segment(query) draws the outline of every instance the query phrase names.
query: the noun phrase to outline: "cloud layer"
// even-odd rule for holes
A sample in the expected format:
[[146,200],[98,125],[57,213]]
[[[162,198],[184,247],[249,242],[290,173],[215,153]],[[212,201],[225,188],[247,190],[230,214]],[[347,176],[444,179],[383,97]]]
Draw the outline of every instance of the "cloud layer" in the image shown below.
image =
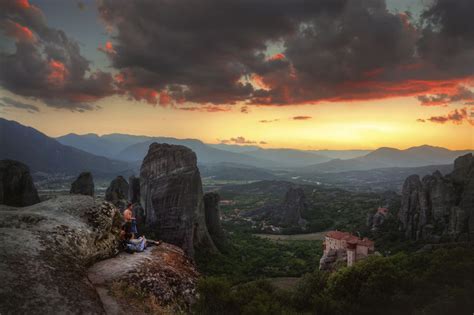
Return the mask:
[[27,1],[16,0],[0,2],[0,25],[5,35],[15,42],[13,51],[0,51],[0,82],[1,86],[16,94],[42,100],[48,105],[53,107],[81,111],[97,108],[92,103],[104,97],[115,93],[112,76],[102,71],[90,72],[89,63],[81,54],[78,43],[68,37],[63,31],[48,27],[44,16],[40,9],[32,5]]
[[[20,95],[40,99],[50,106],[81,111],[94,109],[93,102],[110,95],[119,94],[150,103],[194,110],[187,102],[208,106],[203,111],[216,111],[213,106],[228,105],[237,103],[263,105],[286,105],[336,101],[370,100],[404,96],[416,96],[423,105],[443,105],[461,102],[468,105],[473,103],[474,45],[474,0],[433,0],[416,21],[408,12],[398,13],[387,10],[385,0],[321,0],[317,1],[295,0],[154,0],[100,0],[98,7],[100,17],[111,32],[110,40],[97,47],[110,58],[114,75],[104,71],[91,71],[89,61],[82,56],[78,44],[62,31],[48,26],[41,10],[24,0],[13,0],[0,2],[0,25],[2,32],[14,42],[13,51],[0,53],[0,86]],[[242,113],[248,113],[248,107],[242,106]]]
[[[114,66],[122,72],[123,78],[121,88],[135,98],[158,104],[160,93],[167,93],[176,102],[190,101],[197,103],[230,104],[241,101],[253,104],[276,105],[311,103],[322,101],[344,101],[374,99],[401,96],[420,96],[421,103],[434,104],[440,96],[446,102],[457,101],[456,93],[470,85],[474,68],[474,21],[467,12],[474,12],[474,2],[467,0],[452,1],[438,0],[425,10],[420,23],[416,26],[408,13],[394,13],[387,10],[384,0],[364,0],[360,1],[338,0],[309,2],[300,0],[255,1],[229,0],[203,0],[198,3],[192,0],[167,0],[130,2],[125,0],[103,0],[100,9],[101,17],[117,31],[114,48],[116,53],[110,55]],[[277,42],[282,43],[283,50],[268,57],[268,48]]]

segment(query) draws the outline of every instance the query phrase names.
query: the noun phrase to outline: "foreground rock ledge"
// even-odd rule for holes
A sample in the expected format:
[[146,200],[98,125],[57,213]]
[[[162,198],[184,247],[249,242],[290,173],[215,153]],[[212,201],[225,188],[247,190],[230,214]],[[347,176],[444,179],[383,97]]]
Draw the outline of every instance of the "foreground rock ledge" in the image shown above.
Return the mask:
[[121,253],[116,257],[99,262],[88,270],[88,278],[95,287],[103,304],[107,314],[123,314],[140,313],[141,310],[128,301],[128,297],[133,303],[134,296],[127,296],[127,292],[119,292],[120,296],[117,296],[117,290],[147,294],[157,303],[158,311],[177,313],[187,311],[195,299],[197,279],[199,275],[194,266],[185,255],[182,249],[170,244],[164,243],[158,246],[149,247],[142,253],[129,254]]
[[[114,258],[119,241],[118,237],[122,218],[116,207],[107,202],[97,203],[91,196],[71,195],[59,197],[29,207],[19,208],[0,205],[0,276],[2,280],[0,287],[0,314],[102,314],[108,311],[108,304],[104,305],[99,285],[91,283],[87,276],[87,268],[97,262],[109,258],[100,265],[115,266],[114,273],[121,280],[135,284],[159,297],[163,303],[178,295],[192,298],[197,277],[197,273],[179,248],[165,244],[155,248],[151,248],[142,254],[120,254]],[[105,272],[101,279],[108,279]],[[98,279],[96,275],[94,282]]]

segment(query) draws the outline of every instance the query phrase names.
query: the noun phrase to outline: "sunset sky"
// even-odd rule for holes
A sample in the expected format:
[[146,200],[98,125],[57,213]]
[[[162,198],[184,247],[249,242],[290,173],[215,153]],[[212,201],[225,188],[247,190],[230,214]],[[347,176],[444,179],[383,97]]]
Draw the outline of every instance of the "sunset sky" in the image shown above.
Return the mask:
[[256,144],[266,148],[283,147],[306,149],[373,149],[383,146],[402,148],[425,144],[457,149],[474,149],[474,0],[316,0],[312,1],[296,0],[150,0],[58,1],[9,0],[0,2],[0,116],[35,128],[53,137],[71,133],[118,133],[200,139],[209,143],[229,143]]

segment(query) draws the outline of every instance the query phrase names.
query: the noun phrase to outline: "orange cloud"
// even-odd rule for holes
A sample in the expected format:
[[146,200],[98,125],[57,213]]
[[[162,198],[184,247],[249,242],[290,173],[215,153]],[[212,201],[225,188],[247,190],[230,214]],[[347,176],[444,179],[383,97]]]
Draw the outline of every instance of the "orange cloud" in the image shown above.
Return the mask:
[[163,91],[160,94],[159,99],[160,105],[165,106],[169,105],[171,102],[171,98],[167,92]]
[[144,100],[151,104],[156,105],[158,102],[158,97],[159,95],[157,91],[153,89],[149,88],[137,87],[135,87],[130,90],[130,94],[136,101]]
[[107,54],[116,54],[116,52],[113,46],[112,42],[108,41],[107,41],[104,46],[99,45],[98,50],[103,52]]
[[59,61],[52,59],[49,63],[49,73],[47,77],[48,82],[53,85],[59,86],[63,85],[68,74],[68,71],[63,63]]
[[3,23],[3,30],[5,35],[12,38],[16,39],[18,41],[25,41],[30,42],[35,41],[35,38],[32,31],[27,27],[15,22],[8,20],[7,20]]
[[274,55],[269,57],[268,60],[269,61],[282,60],[286,58],[286,56],[285,55],[281,53],[278,53]]
[[252,82],[258,87],[261,89],[265,90],[269,90],[270,88],[270,86],[264,82],[264,78],[262,76],[255,74],[254,73],[251,77]]
[[[448,122],[452,122],[453,124],[460,125],[465,121],[470,124],[474,126],[474,119],[472,119],[472,111],[470,116],[467,109],[465,108],[461,108],[463,109],[456,109],[452,111],[446,115],[440,116],[433,116],[425,120],[435,123],[438,123],[443,124]],[[421,121],[420,118],[419,121]]]
[[15,3],[17,6],[23,9],[29,9],[31,6],[28,0],[16,0]]

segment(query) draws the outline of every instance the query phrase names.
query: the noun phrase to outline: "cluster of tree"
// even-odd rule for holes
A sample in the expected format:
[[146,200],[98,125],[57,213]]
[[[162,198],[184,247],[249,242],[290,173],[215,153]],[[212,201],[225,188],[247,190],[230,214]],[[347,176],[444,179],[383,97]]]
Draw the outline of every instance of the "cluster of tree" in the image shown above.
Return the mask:
[[298,277],[310,272],[319,266],[319,260],[322,254],[322,241],[299,241],[275,242],[260,238],[244,232],[241,232],[236,229],[230,234],[229,232],[226,249],[222,253],[214,254],[210,254],[206,252],[197,252],[195,258],[200,271],[205,275],[225,277],[234,284],[254,280],[260,277]]
[[202,279],[198,285],[199,297],[194,309],[197,314],[470,314],[474,309],[474,249],[470,248],[458,247],[454,248],[443,248],[428,252],[410,254],[400,253],[388,257],[374,256],[358,263],[352,267],[346,267],[332,273],[327,273],[316,271],[305,276],[293,291],[280,291],[265,281],[256,281],[241,285],[233,285],[228,279],[212,277]]

